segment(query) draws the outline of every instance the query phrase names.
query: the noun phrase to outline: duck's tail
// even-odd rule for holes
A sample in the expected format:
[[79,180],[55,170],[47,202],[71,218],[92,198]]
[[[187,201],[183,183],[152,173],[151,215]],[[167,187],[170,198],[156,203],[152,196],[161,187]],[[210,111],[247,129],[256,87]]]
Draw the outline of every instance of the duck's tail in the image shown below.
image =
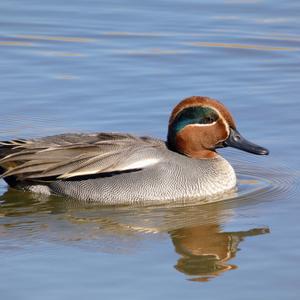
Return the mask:
[[8,170],[10,166],[8,164],[2,163],[2,160],[9,155],[10,155],[18,151],[16,148],[20,143],[22,141],[18,140],[12,140],[10,141],[0,141],[0,178],[3,178],[10,186],[14,186],[16,183],[16,178],[13,176],[3,176],[4,173]]

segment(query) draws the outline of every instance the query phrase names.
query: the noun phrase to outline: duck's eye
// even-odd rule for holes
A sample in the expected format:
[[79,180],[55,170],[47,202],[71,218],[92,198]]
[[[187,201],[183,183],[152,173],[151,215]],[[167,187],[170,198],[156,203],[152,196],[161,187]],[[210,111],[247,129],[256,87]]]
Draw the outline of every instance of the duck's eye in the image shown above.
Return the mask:
[[213,117],[209,116],[206,117],[201,120],[200,119],[200,124],[209,124],[214,122],[215,120]]
[[209,124],[213,123],[218,120],[219,116],[218,116],[217,112],[210,108],[204,108],[199,115],[199,124]]

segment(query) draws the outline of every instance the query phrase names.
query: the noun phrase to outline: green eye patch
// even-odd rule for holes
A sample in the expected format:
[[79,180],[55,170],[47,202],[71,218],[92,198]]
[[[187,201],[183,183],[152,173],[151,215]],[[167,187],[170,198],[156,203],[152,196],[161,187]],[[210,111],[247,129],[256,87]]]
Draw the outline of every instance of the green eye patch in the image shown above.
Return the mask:
[[172,126],[172,131],[176,134],[182,129],[186,126],[192,124],[210,124],[218,120],[219,117],[217,112],[213,109],[209,107],[206,107],[197,106],[193,107],[189,107],[182,110],[176,117],[171,126]]

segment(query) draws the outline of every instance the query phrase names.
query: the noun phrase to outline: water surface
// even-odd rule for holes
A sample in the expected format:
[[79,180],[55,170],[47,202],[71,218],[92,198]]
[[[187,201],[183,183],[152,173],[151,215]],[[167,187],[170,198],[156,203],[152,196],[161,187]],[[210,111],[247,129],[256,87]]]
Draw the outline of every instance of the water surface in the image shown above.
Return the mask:
[[135,207],[99,206],[57,197],[47,197],[11,190],[4,182],[0,181],[0,240],[1,272],[0,291],[2,299],[73,299],[105,297],[109,299],[151,299],[158,296],[165,299],[189,298],[194,299],[299,299],[300,236],[299,213],[300,184],[299,128],[300,20],[300,4],[296,1],[209,1],[79,1],[25,1],[10,0],[0,2],[0,66],[1,70],[0,91],[0,139],[35,137],[65,132],[119,131],[165,138],[169,114],[174,105],[183,98],[192,95],[205,95],[219,99],[229,107],[236,119],[240,132],[249,139],[270,149],[270,157],[256,157],[233,150],[224,149],[220,152],[232,163],[238,173],[238,192],[223,201],[203,204]]

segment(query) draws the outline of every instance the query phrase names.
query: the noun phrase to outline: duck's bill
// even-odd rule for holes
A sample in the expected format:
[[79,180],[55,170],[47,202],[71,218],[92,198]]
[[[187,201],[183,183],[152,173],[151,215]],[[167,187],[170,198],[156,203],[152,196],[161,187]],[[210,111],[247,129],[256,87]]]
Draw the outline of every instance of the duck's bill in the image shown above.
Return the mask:
[[227,146],[235,148],[251,153],[259,155],[267,155],[270,153],[267,149],[255,144],[248,141],[244,138],[242,136],[236,129],[231,128],[229,137],[224,141],[224,145]]

